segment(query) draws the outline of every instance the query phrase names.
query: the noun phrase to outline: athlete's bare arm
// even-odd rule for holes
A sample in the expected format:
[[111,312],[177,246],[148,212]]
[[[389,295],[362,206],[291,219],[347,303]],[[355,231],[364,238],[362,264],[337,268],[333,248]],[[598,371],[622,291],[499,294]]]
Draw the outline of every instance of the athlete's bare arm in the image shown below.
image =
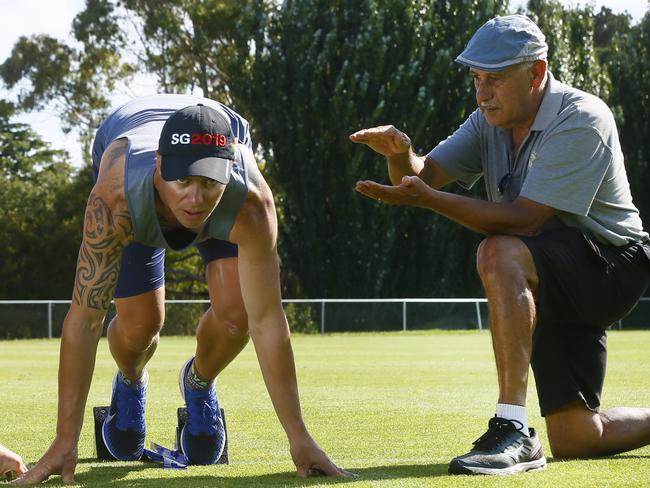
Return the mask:
[[82,242],[78,258],[71,306],[63,323],[58,380],[58,409],[56,438],[36,466],[14,483],[19,484],[32,484],[41,482],[53,474],[61,474],[65,483],[73,482],[77,458],[77,445],[82,425],[85,406],[94,368],[97,344],[102,333],[104,317],[111,302],[117,279],[123,249],[132,238],[132,227],[123,192],[123,175],[126,145],[126,140],[119,140],[110,145],[103,155],[98,180],[89,197],[86,209]]
[[271,191],[257,168],[250,150],[245,147],[242,151],[247,162],[249,177],[249,194],[238,216],[230,238],[239,245],[239,270],[241,290],[249,321],[249,332],[253,341],[265,383],[277,415],[289,439],[291,455],[296,466],[298,476],[304,477],[315,471],[334,476],[344,476],[350,474],[334,465],[311,437],[302,419],[289,327],[282,307],[279,274],[279,262],[277,252],[277,222],[275,208]]

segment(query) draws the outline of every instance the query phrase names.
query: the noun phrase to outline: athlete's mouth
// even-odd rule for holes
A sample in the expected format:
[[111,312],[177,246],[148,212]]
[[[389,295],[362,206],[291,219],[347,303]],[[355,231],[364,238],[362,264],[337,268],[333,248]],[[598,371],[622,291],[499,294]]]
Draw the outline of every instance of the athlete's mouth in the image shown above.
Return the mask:
[[188,217],[191,219],[195,219],[204,215],[205,215],[205,211],[195,211],[183,210],[183,213]]

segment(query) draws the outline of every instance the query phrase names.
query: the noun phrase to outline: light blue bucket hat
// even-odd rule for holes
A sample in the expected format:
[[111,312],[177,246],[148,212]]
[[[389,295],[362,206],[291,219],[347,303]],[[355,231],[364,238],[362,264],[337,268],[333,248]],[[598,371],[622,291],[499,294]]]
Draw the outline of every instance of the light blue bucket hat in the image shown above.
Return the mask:
[[493,18],[480,27],[472,37],[464,50],[455,60],[456,62],[481,71],[496,72],[515,64],[542,59],[546,59],[548,50],[544,35],[536,24],[526,16],[517,14]]

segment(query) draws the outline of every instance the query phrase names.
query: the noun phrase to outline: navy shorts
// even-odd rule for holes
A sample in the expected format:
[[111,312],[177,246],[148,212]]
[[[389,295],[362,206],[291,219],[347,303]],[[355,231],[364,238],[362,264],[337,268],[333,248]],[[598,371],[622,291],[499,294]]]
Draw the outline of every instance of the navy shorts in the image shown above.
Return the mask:
[[598,411],[605,377],[607,353],[607,328],[630,312],[636,305],[650,283],[650,248],[647,244],[635,243],[619,247],[603,245],[593,241],[576,228],[565,228],[530,237],[520,237],[532,254],[539,279],[537,302],[537,324],[533,335],[531,364],[535,377],[542,417],[573,401],[581,401],[591,410]]
[[[119,276],[113,298],[126,298],[154,290],[165,285],[164,272],[164,263],[165,249],[152,247],[136,242],[131,242],[123,251]],[[196,245],[205,265],[214,260],[231,257],[238,257],[238,246],[225,240],[209,239]]]

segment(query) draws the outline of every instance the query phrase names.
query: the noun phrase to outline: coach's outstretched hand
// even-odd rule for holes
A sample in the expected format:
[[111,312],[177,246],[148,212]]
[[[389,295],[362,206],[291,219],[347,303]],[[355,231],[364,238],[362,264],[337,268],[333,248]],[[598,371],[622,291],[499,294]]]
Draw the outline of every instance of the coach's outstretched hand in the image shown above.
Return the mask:
[[399,185],[383,185],[373,181],[367,180],[357,182],[355,187],[356,191],[369,198],[393,205],[406,205],[425,208],[429,208],[428,200],[435,191],[427,185],[417,176],[404,176]]
[[291,443],[290,451],[293,461],[297,468],[297,476],[301,478],[319,475],[345,477],[351,477],[356,475],[336,466],[327,455],[308,434],[307,437],[298,442]]
[[18,479],[14,480],[11,484],[16,485],[31,485],[40,483],[46,480],[52,475],[62,475],[63,483],[68,484],[74,483],[74,473],[77,461],[77,451],[76,447],[69,449],[59,445],[55,440],[49,449],[38,462],[38,463]]
[[391,125],[383,126],[359,130],[349,136],[351,141],[356,143],[365,144],[376,152],[384,156],[388,157],[408,152],[411,145],[411,140],[406,134]]
[[23,475],[27,470],[26,466],[25,466],[21,457],[7,448],[0,444],[0,475],[6,476],[14,474],[17,475]]

